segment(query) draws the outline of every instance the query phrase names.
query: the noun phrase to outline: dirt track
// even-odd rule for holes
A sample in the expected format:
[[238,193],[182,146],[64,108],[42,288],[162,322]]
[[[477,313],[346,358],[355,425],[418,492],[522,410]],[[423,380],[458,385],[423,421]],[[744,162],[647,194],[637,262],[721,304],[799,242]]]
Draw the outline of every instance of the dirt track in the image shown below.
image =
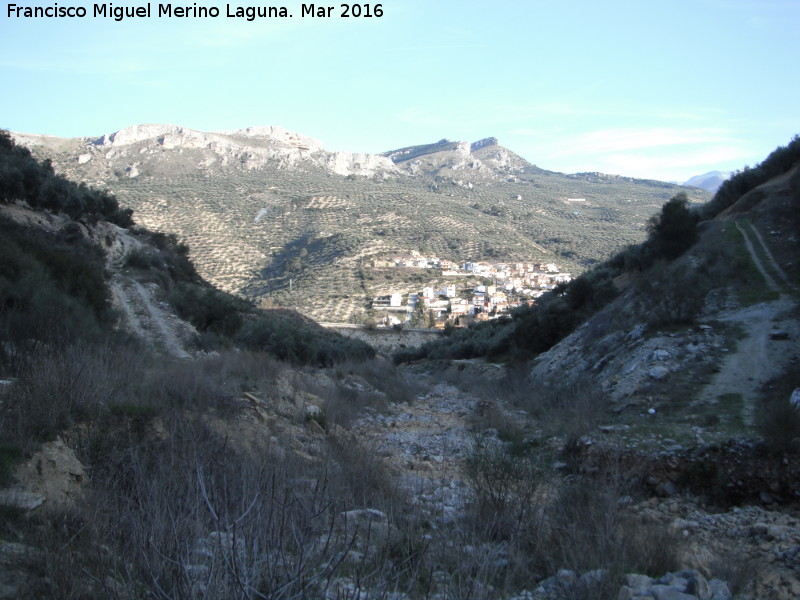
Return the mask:
[[[798,349],[795,341],[800,333],[795,320],[789,318],[788,313],[796,305],[795,300],[783,295],[780,299],[751,306],[727,311],[720,316],[721,321],[738,325],[744,332],[744,337],[729,354],[723,362],[719,371],[703,391],[698,400],[712,402],[726,394],[739,394],[745,401],[743,419],[748,426],[753,426],[754,402],[762,385],[784,371],[788,362],[797,355]],[[789,333],[789,340],[772,340],[770,334],[779,330]]]
[[[737,325],[743,330],[744,336],[724,361],[719,371],[701,395],[700,401],[713,401],[726,394],[739,394],[744,400],[744,421],[749,427],[754,424],[754,402],[762,385],[785,370],[787,364],[798,355],[797,339],[800,334],[800,328],[790,313],[797,304],[796,298],[785,289],[789,284],[788,278],[772,256],[756,228],[750,222],[743,226],[737,222],[737,227],[744,237],[746,247],[755,265],[764,278],[765,284],[770,290],[781,294],[777,300],[725,311],[720,316],[721,321]],[[788,334],[788,340],[773,340],[770,334],[782,331]],[[755,246],[760,246],[761,258]]]
[[110,284],[114,305],[121,311],[127,328],[150,344],[154,348],[176,358],[192,358],[185,348],[185,344],[195,333],[188,324],[175,315],[169,306],[156,298],[154,285],[144,285],[123,271],[125,259],[130,252],[141,245],[127,230],[115,228],[112,242],[108,250],[107,259],[108,270],[112,273]]

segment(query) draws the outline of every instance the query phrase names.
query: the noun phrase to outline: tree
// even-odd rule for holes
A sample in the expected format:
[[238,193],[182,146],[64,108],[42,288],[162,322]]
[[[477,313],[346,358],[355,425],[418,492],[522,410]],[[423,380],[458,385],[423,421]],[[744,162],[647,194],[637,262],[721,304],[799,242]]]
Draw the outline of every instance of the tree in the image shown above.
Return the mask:
[[424,325],[426,313],[424,300],[422,298],[418,298],[418,299],[411,317],[411,324],[415,326],[420,327]]
[[649,241],[656,255],[669,259],[673,259],[680,255],[693,245],[698,236],[696,226],[697,220],[695,215],[690,210],[688,206],[689,202],[687,195],[681,192],[665,203],[660,214],[651,218],[648,223]]
[[296,256],[288,260],[285,264],[285,272],[296,272],[302,270],[303,266],[302,259]]

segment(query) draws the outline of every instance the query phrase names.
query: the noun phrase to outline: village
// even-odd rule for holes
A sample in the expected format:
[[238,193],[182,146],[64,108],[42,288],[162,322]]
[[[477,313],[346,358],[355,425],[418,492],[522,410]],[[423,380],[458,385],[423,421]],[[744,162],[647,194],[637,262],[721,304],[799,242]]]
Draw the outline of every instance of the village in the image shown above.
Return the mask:
[[459,278],[459,282],[425,286],[417,292],[403,293],[397,291],[373,297],[371,303],[374,318],[378,324],[387,327],[400,327],[406,324],[411,326],[443,329],[448,326],[465,327],[473,323],[502,317],[519,306],[533,305],[538,297],[560,284],[569,282],[572,278],[569,273],[562,273],[557,265],[552,263],[512,262],[507,263],[471,262],[458,263],[444,259],[412,255],[402,255],[388,258],[373,265],[386,268],[434,269],[441,272],[442,278]]

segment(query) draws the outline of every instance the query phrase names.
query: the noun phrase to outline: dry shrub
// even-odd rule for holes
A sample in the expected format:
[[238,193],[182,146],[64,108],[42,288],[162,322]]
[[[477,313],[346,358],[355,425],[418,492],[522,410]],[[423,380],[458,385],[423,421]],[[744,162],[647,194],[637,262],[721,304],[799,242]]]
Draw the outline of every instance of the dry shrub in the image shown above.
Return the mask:
[[681,539],[660,526],[644,522],[629,513],[620,501],[628,491],[620,471],[611,468],[600,473],[594,478],[566,479],[560,485],[557,493],[548,504],[546,512],[547,555],[540,556],[547,572],[554,573],[557,569],[566,568],[581,573],[596,570],[604,570],[607,575],[590,589],[574,590],[579,598],[599,598],[612,597],[618,590],[621,577],[627,573],[643,573],[653,576],[660,576],[667,572],[680,568],[679,556]]
[[465,460],[465,478],[470,485],[472,501],[466,517],[464,546],[476,550],[458,558],[462,565],[453,565],[454,573],[463,573],[469,564],[469,576],[484,575],[482,582],[506,590],[530,589],[533,583],[562,569],[570,569],[579,575],[598,570],[604,574],[587,584],[564,590],[563,597],[571,599],[616,597],[622,576],[634,572],[657,576],[678,569],[681,539],[660,526],[642,521],[630,513],[622,500],[631,492],[629,479],[621,466],[612,460],[591,478],[570,476],[557,478],[550,472],[551,456],[531,448],[528,455],[510,453],[511,445],[494,441],[477,447]]
[[37,527],[48,535],[36,536],[34,545],[42,549],[26,598],[147,597],[165,599],[202,598],[293,598],[325,597],[338,577],[350,577],[375,598],[416,584],[415,564],[406,549],[403,560],[393,560],[384,552],[353,559],[357,541],[353,536],[331,534],[344,528],[341,511],[367,506],[400,513],[403,500],[383,470],[362,449],[340,457],[349,461],[340,465],[308,462],[288,452],[281,458],[240,453],[198,418],[191,418],[186,411],[177,410],[163,414],[165,436],[129,436],[110,431],[103,442],[103,453],[92,464],[93,483],[84,503],[69,516],[52,513]]
[[351,361],[337,366],[334,371],[337,375],[350,374],[363,378],[375,389],[383,393],[389,402],[400,403],[411,403],[424,392],[424,385],[414,376],[396,367],[391,361],[378,357],[371,360],[356,362]]
[[14,402],[4,402],[2,417],[3,442],[23,442],[31,435],[45,437],[71,426],[70,437],[93,480],[79,506],[69,511],[52,511],[14,524],[16,538],[37,549],[34,558],[20,558],[31,579],[21,593],[30,598],[147,597],[166,599],[191,598],[292,598],[325,597],[337,577],[351,577],[375,597],[416,585],[419,549],[413,532],[391,557],[386,552],[352,562],[353,538],[331,536],[345,510],[373,506],[391,515],[407,514],[406,499],[379,458],[348,440],[333,440],[330,459],[318,463],[300,459],[291,451],[260,455],[240,452],[208,425],[202,415],[207,408],[235,407],[231,400],[244,390],[272,384],[279,366],[257,354],[232,352],[192,362],[161,360],[98,347],[72,348],[62,353],[43,351],[15,384]]
[[391,471],[374,449],[366,445],[353,436],[345,432],[329,435],[328,440],[333,461],[332,469],[335,495],[341,498],[343,503],[358,507],[376,508],[388,514],[400,514],[408,501],[406,492],[401,489]]
[[535,498],[547,481],[543,455],[532,451],[518,452],[511,445],[487,436],[476,436],[472,449],[464,460],[464,474],[474,496],[475,522],[485,529],[489,538],[512,539],[520,535],[531,523],[535,510]]
[[411,402],[421,394],[423,387],[419,381],[397,369],[392,363],[383,359],[378,358],[361,362],[347,362],[325,371],[328,376],[295,377],[294,387],[310,393],[320,398],[327,422],[348,428],[369,409],[385,412],[389,403]]
[[171,406],[203,408],[232,409],[243,392],[271,386],[284,367],[264,353],[226,351],[190,361],[172,360],[154,361],[144,378],[143,396],[162,406]]
[[371,408],[384,411],[386,407],[386,396],[371,389],[360,389],[352,387],[337,381],[332,385],[322,390],[320,396],[323,401],[323,407],[327,420],[343,427],[348,428],[352,426],[360,416],[362,416],[367,408]]
[[115,346],[76,344],[59,349],[43,346],[31,353],[14,386],[14,393],[9,395],[0,414],[0,429],[6,441],[29,449],[32,442],[48,441],[75,423],[96,414],[114,404],[129,402],[135,396],[136,382],[144,367],[144,361],[136,346]]
[[580,439],[594,429],[603,415],[608,403],[606,396],[590,378],[582,377],[566,383],[554,380],[540,382],[535,391],[528,395],[523,407],[527,412],[537,419],[539,426],[546,437],[558,436],[564,439],[564,447],[569,448],[578,443]]

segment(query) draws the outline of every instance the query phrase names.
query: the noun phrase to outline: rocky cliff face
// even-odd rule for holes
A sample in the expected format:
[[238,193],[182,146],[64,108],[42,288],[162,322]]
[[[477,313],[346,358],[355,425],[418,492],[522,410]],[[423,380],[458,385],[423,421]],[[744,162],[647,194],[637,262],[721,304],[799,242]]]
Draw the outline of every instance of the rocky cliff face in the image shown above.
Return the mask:
[[146,124],[133,126],[98,138],[78,138],[70,140],[39,135],[15,134],[16,141],[30,147],[40,146],[73,154],[77,164],[82,165],[92,162],[100,169],[123,169],[129,177],[137,177],[148,157],[165,150],[194,151],[192,159],[197,170],[208,170],[217,167],[237,167],[250,170],[260,168],[269,163],[275,163],[285,168],[319,167],[335,174],[372,177],[378,174],[398,172],[391,160],[382,156],[344,152],[331,152],[324,150],[322,141],[275,126],[255,127],[231,131],[205,132],[170,124]]

